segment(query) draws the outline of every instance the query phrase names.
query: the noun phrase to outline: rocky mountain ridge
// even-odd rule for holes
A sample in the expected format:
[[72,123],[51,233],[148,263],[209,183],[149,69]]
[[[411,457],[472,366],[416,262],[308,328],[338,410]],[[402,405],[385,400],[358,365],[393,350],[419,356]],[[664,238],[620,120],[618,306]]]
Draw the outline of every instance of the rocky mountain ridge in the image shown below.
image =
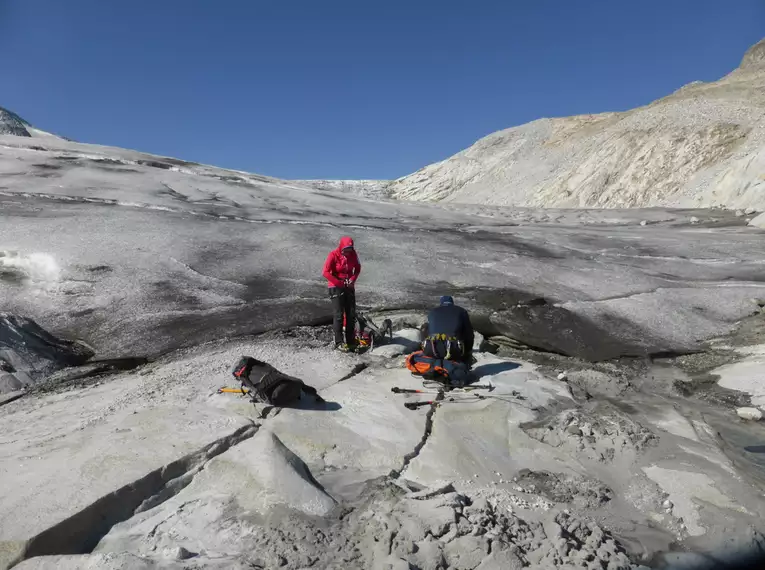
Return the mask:
[[391,197],[404,200],[435,201],[521,207],[601,208],[643,207],[724,207],[765,209],[765,39],[748,50],[737,70],[713,83],[694,82],[649,105],[625,112],[542,119],[491,134],[458,154],[390,183],[386,188]]

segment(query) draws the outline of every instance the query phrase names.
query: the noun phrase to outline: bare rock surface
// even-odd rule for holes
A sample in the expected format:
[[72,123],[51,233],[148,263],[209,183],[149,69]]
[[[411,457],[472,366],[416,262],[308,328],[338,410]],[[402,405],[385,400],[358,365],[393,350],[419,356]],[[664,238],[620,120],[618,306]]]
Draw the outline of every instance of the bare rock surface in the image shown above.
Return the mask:
[[610,501],[613,496],[613,492],[599,481],[583,477],[552,473],[545,471],[532,471],[528,469],[521,469],[512,481],[526,494],[538,494],[556,503],[567,503],[582,509],[596,508]]
[[[428,394],[394,395],[391,387],[421,388],[421,382],[388,357],[331,352],[320,329],[304,328],[188,349],[132,371],[114,374],[86,387],[66,386],[5,405],[0,424],[3,437],[2,478],[21,492],[3,498],[0,534],[4,564],[23,559],[20,568],[86,567],[127,568],[304,567],[349,568],[457,568],[536,567],[635,568],[677,540],[705,539],[692,545],[698,552],[713,552],[724,539],[715,522],[726,520],[725,533],[743,536],[747,528],[756,528],[761,499],[722,459],[710,464],[720,446],[694,418],[692,431],[680,429],[663,398],[630,413],[602,400],[580,407],[570,396],[568,383],[549,378],[534,365],[479,353],[475,371],[493,391],[453,391],[437,406],[410,412],[402,402],[434,397]],[[319,388],[326,403],[268,410],[236,395],[215,393],[221,385],[232,384],[229,367],[242,354],[252,354]],[[51,491],[44,497],[35,491],[42,485]]]
[[568,448],[572,452],[591,460],[606,463],[631,459],[654,441],[656,437],[652,432],[615,408],[604,404],[589,412],[569,410],[548,418],[542,425],[537,426],[533,424],[526,426],[526,431],[530,437],[551,446]]

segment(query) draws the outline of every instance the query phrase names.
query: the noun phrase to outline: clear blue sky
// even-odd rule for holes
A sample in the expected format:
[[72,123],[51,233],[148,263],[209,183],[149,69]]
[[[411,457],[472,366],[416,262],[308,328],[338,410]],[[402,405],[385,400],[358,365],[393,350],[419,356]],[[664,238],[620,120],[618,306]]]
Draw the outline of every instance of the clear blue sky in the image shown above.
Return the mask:
[[286,178],[394,178],[461,150],[488,133],[541,117],[622,110],[650,102],[693,80],[715,80],[736,67],[745,50],[765,35],[765,1],[761,0],[454,0],[0,0],[0,103],[38,126],[80,141],[114,145]]

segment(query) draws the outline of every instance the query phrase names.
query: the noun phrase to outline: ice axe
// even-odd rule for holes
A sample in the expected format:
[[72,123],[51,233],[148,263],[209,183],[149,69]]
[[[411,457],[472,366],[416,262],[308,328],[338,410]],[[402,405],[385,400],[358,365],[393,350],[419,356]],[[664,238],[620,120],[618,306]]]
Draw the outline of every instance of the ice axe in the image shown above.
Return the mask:
[[435,406],[442,402],[444,398],[444,393],[441,389],[437,394],[434,400],[417,402],[405,402],[404,405],[407,409],[415,410],[421,407],[428,406]]
[[233,393],[242,394],[244,395],[249,393],[249,389],[240,388],[236,388],[222,387],[217,390],[217,394],[224,393]]

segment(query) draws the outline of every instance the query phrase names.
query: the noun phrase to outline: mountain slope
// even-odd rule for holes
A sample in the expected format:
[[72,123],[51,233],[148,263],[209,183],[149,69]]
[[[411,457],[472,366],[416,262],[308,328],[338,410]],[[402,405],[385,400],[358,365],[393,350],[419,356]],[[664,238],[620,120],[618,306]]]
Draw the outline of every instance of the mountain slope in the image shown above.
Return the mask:
[[765,43],[764,39],[746,53],[739,68],[717,82],[689,84],[671,95],[644,107],[625,112],[539,120],[492,134],[452,157],[393,182],[387,189],[397,199],[538,207],[601,207],[681,206],[708,207],[713,206],[765,208]]

